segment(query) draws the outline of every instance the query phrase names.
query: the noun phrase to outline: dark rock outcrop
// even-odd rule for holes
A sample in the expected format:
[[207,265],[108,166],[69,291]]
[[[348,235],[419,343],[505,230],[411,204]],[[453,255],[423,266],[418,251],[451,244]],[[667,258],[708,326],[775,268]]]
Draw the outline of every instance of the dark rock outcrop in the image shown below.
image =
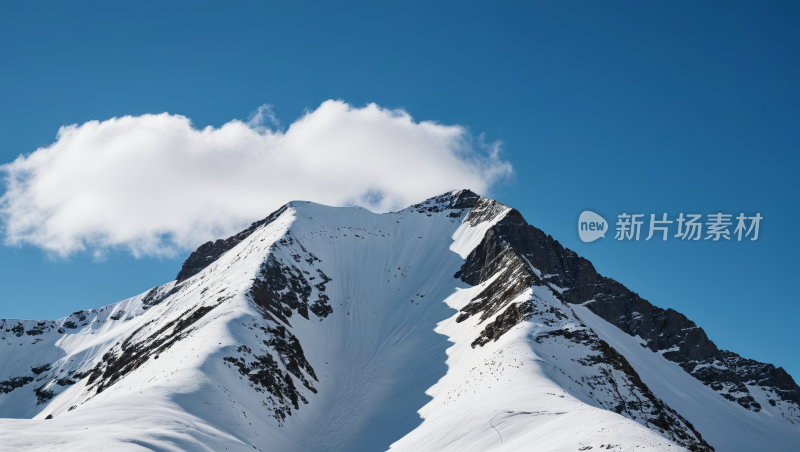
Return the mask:
[[467,189],[462,190],[452,191],[426,200],[421,203],[409,207],[409,209],[422,213],[438,212],[448,209],[456,210],[472,208],[482,197]]
[[286,205],[280,208],[264,219],[254,223],[251,226],[239,233],[226,239],[219,239],[214,242],[210,241],[202,245],[187,258],[176,278],[178,282],[188,279],[203,270],[232,248],[251,235],[255,230],[264,225],[271,223],[276,219],[287,209]]
[[[613,279],[600,275],[589,261],[579,256],[539,229],[527,223],[518,211],[511,209],[497,224],[488,230],[483,240],[469,255],[456,277],[471,285],[482,284],[500,271],[504,272],[477,297],[461,310],[458,321],[480,314],[482,322],[505,308],[511,300],[531,285],[549,285],[555,296],[566,303],[583,304],[600,317],[632,336],[638,336],[646,342],[646,347],[672,361],[728,399],[754,411],[761,409],[749,393],[747,383],[760,385],[780,400],[800,406],[800,387],[784,369],[740,357],[734,353],[719,349],[696,324],[677,311],[659,308]],[[496,338],[524,318],[524,307],[515,307],[505,312],[482,332],[476,343]],[[488,212],[497,212],[501,203],[481,197],[475,204],[474,217],[478,222],[492,217]],[[474,215],[471,211],[466,220]]]
[[[314,381],[318,381],[315,371],[305,357],[304,352],[298,340],[286,327],[279,325],[275,328],[257,323],[253,323],[251,327],[259,329],[268,337],[261,342],[278,355],[278,361],[268,351],[260,355],[246,346],[241,346],[236,349],[239,356],[227,356],[223,358],[227,365],[236,368],[241,375],[246,377],[254,384],[253,388],[260,393],[265,391],[276,398],[270,400],[274,418],[281,422],[291,413],[292,406],[296,411],[300,407],[299,402],[308,403],[307,399],[295,385],[290,374],[297,378],[307,389],[316,394],[316,390],[306,375],[310,376]],[[286,371],[280,369],[279,362],[283,364]]]
[[200,306],[185,312],[177,318],[167,323],[159,329],[152,331],[152,321],[146,323],[130,334],[122,342],[117,344],[103,356],[101,361],[96,364],[92,369],[80,378],[88,376],[87,385],[98,394],[107,389],[137,369],[150,359],[155,359],[179,341],[186,337],[195,323],[222,303],[231,298],[219,296],[213,304]]
[[[324,318],[334,311],[328,303],[329,299],[325,292],[326,285],[331,279],[320,269],[316,268],[316,274],[302,271],[294,264],[284,262],[282,258],[276,256],[276,250],[284,248],[288,254],[296,257],[296,261],[304,260],[311,265],[320,260],[292,238],[291,234],[287,233],[285,237],[273,245],[271,253],[261,265],[257,277],[253,282],[248,294],[252,300],[262,311],[265,317],[273,321],[280,320],[284,325],[291,326],[289,319],[295,311],[306,319],[309,319],[309,311],[318,317]],[[311,285],[318,276],[322,280],[318,283]],[[296,243],[299,250],[291,250]]]
[[[548,237],[536,229],[526,224],[517,211],[509,210],[504,218],[488,231],[481,242],[468,257],[459,273],[462,280],[472,285],[488,283],[460,312],[456,321],[462,322],[474,316],[481,322],[486,322],[482,331],[471,344],[472,348],[481,347],[498,339],[521,322],[531,320],[544,325],[544,331],[538,334],[532,347],[540,357],[554,349],[559,350],[560,359],[576,362],[587,368],[578,379],[570,377],[568,384],[579,386],[584,395],[592,399],[594,404],[641,423],[689,450],[710,452],[714,450],[691,423],[653,394],[624,357],[582,324],[576,327],[576,318],[534,294],[520,302],[520,296],[531,287],[549,287],[555,302],[563,301],[559,287],[552,287],[545,281],[550,278],[527,263],[529,256],[535,258],[539,264],[555,273],[562,261],[556,251],[535,257],[532,250],[542,249],[541,241],[547,241]],[[476,211],[477,224],[481,221],[489,221],[508,208],[496,202],[482,199],[474,206],[495,215],[486,215]],[[555,360],[543,359],[544,367],[550,367],[555,375],[567,375]],[[528,255],[521,253],[518,249],[524,249]],[[469,222],[471,214],[464,220]]]
[[[648,427],[653,428],[674,442],[693,452],[710,452],[716,450],[707,443],[691,423],[653,394],[624,356],[619,353],[590,330],[584,327],[557,329],[536,337],[536,343],[559,341],[563,343],[570,343],[569,348],[577,347],[583,350],[580,358],[574,360],[587,368],[585,376],[572,381],[588,390],[589,395],[606,408],[630,419],[638,420]],[[567,318],[567,314],[562,314],[556,318]]]
[[7,380],[0,381],[0,393],[6,394],[18,388],[22,387],[26,385],[34,380],[34,378],[29,376],[25,376],[21,377],[12,377]]

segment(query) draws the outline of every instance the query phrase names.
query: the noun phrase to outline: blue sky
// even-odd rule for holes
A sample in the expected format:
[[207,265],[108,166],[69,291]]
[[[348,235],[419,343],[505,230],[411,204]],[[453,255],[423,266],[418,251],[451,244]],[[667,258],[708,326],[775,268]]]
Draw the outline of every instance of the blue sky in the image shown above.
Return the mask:
[[[527,220],[591,261],[602,274],[613,277],[658,306],[678,310],[702,326],[719,347],[781,366],[800,377],[797,336],[798,213],[794,178],[798,170],[800,79],[800,8],[796,2],[589,2],[515,3],[300,3],[267,6],[253,2],[143,2],[122,6],[102,2],[1,4],[0,18],[0,163],[6,163],[55,142],[59,127],[122,116],[169,112],[190,118],[195,127],[219,127],[235,119],[245,120],[263,104],[269,104],[283,128],[330,98],[361,107],[373,102],[386,109],[404,109],[416,120],[463,126],[487,143],[502,142],[500,157],[514,166],[514,176],[491,187],[493,197],[520,210]],[[111,249],[102,260],[87,252],[56,258],[32,245],[0,247],[1,318],[58,318],[74,311],[118,301],[173,279],[189,251],[170,257],[133,257],[124,249]],[[612,224],[619,213],[739,213],[764,216],[757,242],[616,242],[608,238],[592,244],[579,242],[575,223],[580,212],[587,208],[603,214]]]

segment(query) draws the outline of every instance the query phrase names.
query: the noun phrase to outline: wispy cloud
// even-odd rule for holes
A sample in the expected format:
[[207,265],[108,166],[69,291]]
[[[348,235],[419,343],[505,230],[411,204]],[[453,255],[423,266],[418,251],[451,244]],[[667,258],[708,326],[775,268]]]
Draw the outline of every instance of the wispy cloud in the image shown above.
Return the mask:
[[264,216],[290,200],[303,199],[331,205],[359,204],[375,211],[390,211],[451,189],[468,188],[483,193],[513,172],[510,163],[499,158],[497,144],[485,145],[460,126],[447,126],[432,122],[416,122],[404,111],[383,109],[373,104],[358,109],[340,101],[326,101],[318,109],[308,112],[284,130],[268,105],[257,109],[246,123],[235,119],[218,128],[195,129],[185,116],[166,114],[122,117],[62,127],[55,142],[0,167],[5,172],[6,191],[0,200],[0,213],[5,224],[6,245],[32,244],[61,257],[87,250],[101,257],[108,249],[123,248],[136,255],[168,256],[208,240],[227,235]]

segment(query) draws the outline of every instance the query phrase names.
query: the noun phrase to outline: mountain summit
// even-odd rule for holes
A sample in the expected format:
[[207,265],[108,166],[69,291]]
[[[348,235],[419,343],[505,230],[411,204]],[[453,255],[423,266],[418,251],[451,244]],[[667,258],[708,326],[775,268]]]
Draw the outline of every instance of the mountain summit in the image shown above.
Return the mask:
[[18,450],[399,451],[584,451],[589,450],[792,451],[800,444],[800,388],[786,371],[718,348],[695,323],[676,311],[660,309],[616,281],[597,273],[592,264],[524,220],[518,211],[465,189],[444,194],[394,213],[378,214],[356,207],[340,208],[293,200],[235,236],[202,245],[186,260],[176,280],[124,301],[78,312],[59,320],[0,320],[0,450]]

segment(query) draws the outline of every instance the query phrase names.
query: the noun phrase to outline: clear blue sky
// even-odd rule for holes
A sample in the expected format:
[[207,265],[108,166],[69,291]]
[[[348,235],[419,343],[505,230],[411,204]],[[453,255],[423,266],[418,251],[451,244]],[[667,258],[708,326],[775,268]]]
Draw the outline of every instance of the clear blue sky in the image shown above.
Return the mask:
[[[2,2],[0,10],[0,164],[53,142],[59,126],[126,115],[167,112],[188,116],[198,126],[219,126],[235,118],[244,119],[261,104],[269,103],[285,125],[327,99],[341,99],[359,107],[372,101],[384,107],[406,109],[415,119],[465,125],[488,141],[503,140],[503,156],[514,165],[516,177],[498,189],[495,198],[521,211],[527,220],[592,261],[602,274],[613,277],[660,307],[677,309],[698,323],[721,348],[784,367],[800,378],[798,346],[798,210],[796,181],[800,144],[800,2],[552,2],[531,3],[331,2],[265,6],[251,2],[118,2]],[[0,248],[0,318],[58,318],[71,312],[118,301],[175,278],[183,259],[133,258],[121,251],[97,263],[88,254],[52,261],[35,247]],[[679,241],[619,243],[607,239],[590,245],[579,242],[574,222],[585,207],[603,213],[611,223],[616,213],[759,212],[764,217],[758,242],[684,243]]]

